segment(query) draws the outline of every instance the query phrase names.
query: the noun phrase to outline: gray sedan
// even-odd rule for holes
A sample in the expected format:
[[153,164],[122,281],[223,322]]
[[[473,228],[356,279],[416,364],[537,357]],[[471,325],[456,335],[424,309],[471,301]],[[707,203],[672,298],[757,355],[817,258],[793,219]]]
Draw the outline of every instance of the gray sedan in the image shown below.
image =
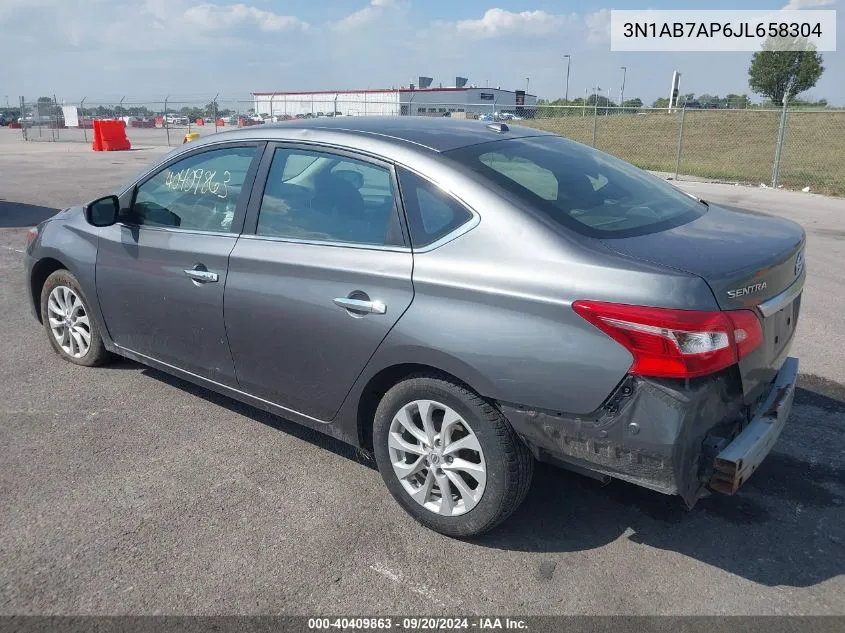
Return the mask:
[[711,491],[733,494],[758,467],[787,422],[797,374],[797,360],[786,356],[797,324],[804,278],[804,232],[792,222],[711,206],[620,160],[555,135],[501,123],[406,117],[303,120],[218,134],[179,147],[116,193],[60,213],[30,231],[25,270],[32,307],[57,355],[77,365],[98,366],[119,354],[339,438],[372,453],[387,487],[400,505],[424,525],[452,536],[471,536],[492,528],[518,508],[529,487],[536,458],[601,479],[614,477],[682,498],[690,506]]

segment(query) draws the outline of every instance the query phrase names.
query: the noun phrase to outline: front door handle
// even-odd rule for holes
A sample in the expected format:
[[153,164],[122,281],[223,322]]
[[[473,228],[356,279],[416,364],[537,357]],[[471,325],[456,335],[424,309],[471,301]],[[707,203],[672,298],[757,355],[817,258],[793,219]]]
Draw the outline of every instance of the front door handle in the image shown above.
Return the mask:
[[192,269],[185,269],[183,272],[197,284],[212,283],[218,282],[219,278],[218,273],[209,271],[201,268],[196,268]]
[[346,297],[333,298],[334,303],[339,306],[347,309],[353,312],[361,313],[386,314],[386,306],[382,301],[376,300],[365,300]]

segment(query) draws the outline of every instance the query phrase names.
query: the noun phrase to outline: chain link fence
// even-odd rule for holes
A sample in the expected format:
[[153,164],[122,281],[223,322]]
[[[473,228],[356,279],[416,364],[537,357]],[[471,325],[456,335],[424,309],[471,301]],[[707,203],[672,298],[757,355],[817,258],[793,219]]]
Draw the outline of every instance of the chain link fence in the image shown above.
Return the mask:
[[845,162],[842,158],[845,145],[845,110],[824,111],[743,109],[661,109],[588,106],[540,106],[534,115],[518,123],[553,132],[593,146],[643,168],[664,173],[675,178],[701,178],[797,189],[809,187],[810,191],[835,195],[845,195]]
[[134,147],[155,146],[171,146],[183,143],[186,134],[197,132],[201,135],[257,123],[251,119],[254,103],[252,99],[230,100],[223,104],[214,99],[191,100],[129,101],[123,99],[115,101],[82,100],[70,101],[58,100],[54,97],[42,97],[33,102],[21,97],[19,107],[21,115],[18,121],[24,139],[30,141],[48,141],[91,142],[94,120],[121,120],[125,123],[127,136]]
[[479,104],[406,102],[388,94],[365,100],[339,95],[324,98],[275,95],[245,99],[208,99],[117,102],[87,101],[69,102],[43,97],[35,101],[20,100],[22,135],[27,140],[91,142],[92,120],[122,118],[126,124],[127,134],[134,147],[182,144],[187,133],[197,132],[203,135],[233,128],[292,119],[352,116],[445,116],[507,122],[550,131],[597,148],[644,168],[678,179],[701,178],[795,189],[845,196],[845,110],[757,109],[667,109],[603,106],[601,102],[564,106],[541,105],[504,108],[493,102]]

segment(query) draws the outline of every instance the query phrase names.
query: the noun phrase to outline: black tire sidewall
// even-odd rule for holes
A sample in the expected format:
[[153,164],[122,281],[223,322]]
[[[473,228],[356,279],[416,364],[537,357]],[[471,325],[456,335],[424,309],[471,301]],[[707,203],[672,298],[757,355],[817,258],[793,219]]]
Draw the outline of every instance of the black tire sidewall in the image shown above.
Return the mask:
[[[83,366],[93,366],[102,363],[107,353],[101,338],[98,325],[90,307],[90,303],[73,274],[63,269],[51,273],[46,279],[41,291],[40,304],[42,322],[51,345],[58,355],[66,361]],[[79,358],[75,358],[67,354],[61,347],[56,340],[49,323],[48,309],[47,305],[50,293],[58,286],[66,286],[72,289],[82,301],[89,323],[91,334],[91,340],[88,351],[85,355]]]
[[[414,378],[398,384],[387,392],[377,408],[373,426],[373,444],[377,465],[388,489],[399,504],[420,523],[439,532],[454,536],[466,536],[483,532],[499,522],[505,501],[508,497],[507,460],[501,437],[485,416],[483,411],[471,401],[471,394],[446,381],[433,378]],[[409,496],[393,470],[387,444],[388,434],[393,418],[401,407],[413,401],[423,399],[433,400],[453,408],[468,423],[482,447],[487,473],[485,489],[481,500],[473,509],[461,515],[450,517],[438,515],[422,506]]]

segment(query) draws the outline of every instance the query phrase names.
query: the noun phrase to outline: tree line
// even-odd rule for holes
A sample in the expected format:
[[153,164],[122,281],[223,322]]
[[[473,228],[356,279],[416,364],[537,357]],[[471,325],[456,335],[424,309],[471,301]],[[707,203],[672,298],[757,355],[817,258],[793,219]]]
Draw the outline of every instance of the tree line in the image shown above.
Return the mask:
[[[748,70],[748,83],[752,92],[765,98],[765,103],[753,106],[749,95],[729,93],[723,97],[717,95],[688,93],[678,96],[678,106],[692,108],[728,108],[743,109],[751,107],[779,107],[785,98],[792,107],[828,107],[826,98],[813,101],[801,99],[797,96],[815,86],[824,71],[823,58],[816,50],[784,50],[784,43],[795,44],[797,40],[769,39],[761,50],[753,54]],[[643,101],[638,98],[630,99],[618,104],[606,97],[595,93],[585,98],[547,100],[538,99],[537,116],[550,115],[558,110],[550,106],[576,106],[567,114],[578,115],[578,105],[584,112],[589,108],[600,110],[602,114],[612,113],[635,112],[643,108]],[[670,104],[667,96],[652,101],[651,108],[668,108]]]

